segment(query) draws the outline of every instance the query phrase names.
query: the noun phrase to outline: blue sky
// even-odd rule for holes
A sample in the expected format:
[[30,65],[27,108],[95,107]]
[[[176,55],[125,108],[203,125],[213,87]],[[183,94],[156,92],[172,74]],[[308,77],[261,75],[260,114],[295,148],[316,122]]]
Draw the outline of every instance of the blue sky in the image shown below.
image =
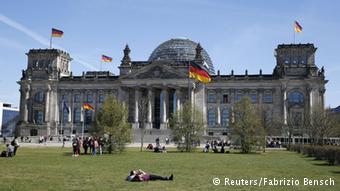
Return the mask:
[[220,70],[222,74],[229,74],[232,69],[238,74],[243,74],[246,68],[250,74],[258,73],[260,68],[265,73],[271,73],[275,65],[274,50],[278,44],[293,42],[293,21],[298,20],[303,28],[303,33],[296,36],[296,43],[314,43],[318,49],[316,53],[316,64],[320,67],[325,65],[326,77],[329,81],[326,87],[326,105],[333,107],[340,105],[340,100],[336,97],[340,95],[340,77],[336,74],[340,72],[340,1],[311,0],[261,1],[191,0],[174,0],[170,1],[152,0],[125,0],[120,1],[98,0],[94,1],[78,0],[68,0],[48,1],[44,0],[26,1],[13,1],[1,1],[0,12],[0,66],[0,100],[19,105],[19,86],[16,82],[21,78],[21,70],[27,68],[27,59],[25,53],[32,48],[47,48],[52,27],[64,30],[64,38],[54,38],[54,45],[69,52],[74,59],[72,63],[72,70],[74,75],[80,75],[82,71],[100,69],[100,57],[102,53],[113,57],[113,63],[103,64],[103,70],[109,70],[117,75],[124,45],[128,43],[131,49],[131,56],[133,60],[147,60],[152,51],[162,42],[174,37],[186,37],[202,44],[211,57],[216,70]]

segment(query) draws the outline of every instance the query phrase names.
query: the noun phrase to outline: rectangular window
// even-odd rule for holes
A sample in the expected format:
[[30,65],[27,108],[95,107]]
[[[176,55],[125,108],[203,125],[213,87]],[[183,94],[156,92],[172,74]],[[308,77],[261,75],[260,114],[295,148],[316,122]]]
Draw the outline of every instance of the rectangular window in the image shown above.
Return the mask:
[[94,102],[93,101],[93,95],[91,94],[87,94],[85,98],[85,102],[90,103]]
[[250,97],[252,103],[257,103],[258,102],[257,98],[257,94],[256,93],[252,93],[251,92]]
[[208,125],[211,126],[215,126],[216,120],[216,114],[215,110],[211,109],[208,111]]
[[226,108],[222,110],[222,116],[221,123],[222,127],[227,127],[229,124],[229,110]]
[[209,92],[208,95],[208,103],[216,103],[216,94],[213,92]]
[[224,94],[223,97],[223,101],[222,99],[223,103],[229,103],[228,96],[228,94]]
[[80,122],[81,116],[81,109],[79,108],[74,108],[74,122]]
[[91,124],[92,120],[92,111],[90,110],[86,110],[85,113],[85,124]]
[[80,94],[75,94],[74,97],[74,101],[75,103],[79,103],[80,101]]
[[101,94],[100,94],[98,99],[99,103],[103,103],[105,100],[105,95]]
[[273,96],[271,91],[268,91],[264,93],[263,98],[263,103],[272,103],[273,101]]
[[62,101],[66,101],[67,103],[68,99],[68,97],[65,93],[63,96],[62,94]]
[[235,97],[235,101],[237,102],[241,100],[243,96],[243,94],[241,93],[237,93]]
[[44,123],[43,122],[43,112],[38,110],[35,111],[35,117],[34,115],[35,121],[35,123],[40,124]]
[[62,111],[63,115],[62,121],[63,120],[62,122],[64,123],[67,123],[68,121],[69,114],[68,113],[65,108],[63,112]]

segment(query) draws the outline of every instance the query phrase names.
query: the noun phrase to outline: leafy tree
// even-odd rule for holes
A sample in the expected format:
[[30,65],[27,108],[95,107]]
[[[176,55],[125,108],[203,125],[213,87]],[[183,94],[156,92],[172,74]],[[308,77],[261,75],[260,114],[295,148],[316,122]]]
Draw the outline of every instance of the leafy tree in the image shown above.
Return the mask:
[[127,121],[127,110],[122,103],[117,101],[114,97],[108,97],[103,104],[100,110],[96,114],[95,127],[94,125],[93,134],[96,136],[101,136],[108,135],[107,144],[109,153],[116,152],[121,152],[125,149],[125,145],[131,141],[131,125]]
[[241,146],[241,151],[244,153],[248,153],[257,146],[263,146],[265,139],[265,133],[262,122],[261,114],[255,106],[251,104],[251,101],[249,97],[245,96],[240,101],[235,104],[234,111],[234,118],[231,124],[232,130],[232,135],[237,138]]
[[174,113],[170,120],[170,127],[172,131],[172,136],[174,141],[177,145],[178,150],[183,151],[190,152],[194,150],[201,138],[203,134],[204,128],[203,117],[202,112],[195,107],[189,103],[185,103],[179,112]]

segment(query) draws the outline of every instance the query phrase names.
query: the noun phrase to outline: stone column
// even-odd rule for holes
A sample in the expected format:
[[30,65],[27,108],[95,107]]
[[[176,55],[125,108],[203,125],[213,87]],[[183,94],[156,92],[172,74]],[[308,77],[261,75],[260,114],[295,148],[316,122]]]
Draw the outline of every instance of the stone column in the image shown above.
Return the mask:
[[217,126],[221,126],[221,111],[220,107],[221,103],[221,91],[219,90],[217,91],[216,91],[217,111]]
[[176,100],[176,112],[178,113],[179,112],[181,108],[180,109],[181,105],[180,93],[180,89],[176,88],[175,90]]
[[161,96],[162,94],[162,110],[161,123],[161,127],[159,128],[164,129],[167,127],[167,102],[168,94],[167,89],[163,88],[165,89],[162,89]]
[[217,126],[221,126],[221,115],[220,108],[220,104],[217,104]]
[[313,111],[313,89],[311,88],[308,89],[309,97],[309,111],[311,115]]
[[135,125],[134,123],[133,128],[139,128],[139,90],[137,87],[135,90],[135,112],[134,121]]
[[[49,115],[50,111],[49,113],[50,95],[50,86],[48,86],[48,88],[45,92],[45,107],[44,120],[45,122],[49,122],[50,120]],[[57,101],[58,103],[58,100]]]
[[152,107],[153,103],[152,105],[153,97],[153,93],[151,88],[149,88],[148,91],[148,115],[146,128],[151,129],[152,129],[152,113],[153,115],[152,109],[153,109]]
[[320,102],[322,108],[324,108],[324,98],[325,90],[323,87],[322,91],[321,89],[319,94],[322,94],[320,96],[321,100],[321,104]]
[[283,93],[283,112],[284,120],[284,124],[287,125],[287,113],[288,115],[287,106],[288,102],[287,97],[287,92],[286,88],[284,88],[282,89]]
[[30,94],[29,95],[30,90],[30,86],[28,85],[26,86],[28,87],[20,90],[22,95],[21,96],[21,102],[20,104],[22,105],[22,109],[21,113],[22,113],[21,119],[25,122],[28,122],[28,102]]

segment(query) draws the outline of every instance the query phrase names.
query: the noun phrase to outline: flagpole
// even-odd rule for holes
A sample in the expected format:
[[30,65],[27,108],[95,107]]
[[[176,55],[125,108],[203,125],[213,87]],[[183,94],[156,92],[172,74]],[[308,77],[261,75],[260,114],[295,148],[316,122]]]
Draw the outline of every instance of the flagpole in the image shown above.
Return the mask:
[[100,61],[100,71],[102,71],[102,58]]
[[189,102],[191,105],[191,99],[190,84],[190,61],[189,59],[188,68],[188,96]]
[[293,43],[295,44],[295,32],[296,34],[295,27],[295,23],[294,21],[293,32],[293,41],[294,39]]
[[83,141],[84,134],[84,130],[85,116],[85,111],[84,107],[82,113],[83,117],[82,130],[82,135],[81,136]]
[[61,130],[60,128],[61,132],[60,134],[62,135],[63,138],[63,119],[64,115],[63,117],[64,113],[64,101],[63,103],[62,110],[61,123],[61,128],[60,126]]
[[51,32],[50,39],[50,49],[52,49],[52,34]]
[[70,114],[71,118],[71,127],[70,138],[71,140],[71,136],[73,133],[73,121],[74,123],[73,118],[74,117],[73,114],[74,116],[73,110],[74,104],[73,97],[71,97],[72,104],[70,110],[69,109],[71,116]]

